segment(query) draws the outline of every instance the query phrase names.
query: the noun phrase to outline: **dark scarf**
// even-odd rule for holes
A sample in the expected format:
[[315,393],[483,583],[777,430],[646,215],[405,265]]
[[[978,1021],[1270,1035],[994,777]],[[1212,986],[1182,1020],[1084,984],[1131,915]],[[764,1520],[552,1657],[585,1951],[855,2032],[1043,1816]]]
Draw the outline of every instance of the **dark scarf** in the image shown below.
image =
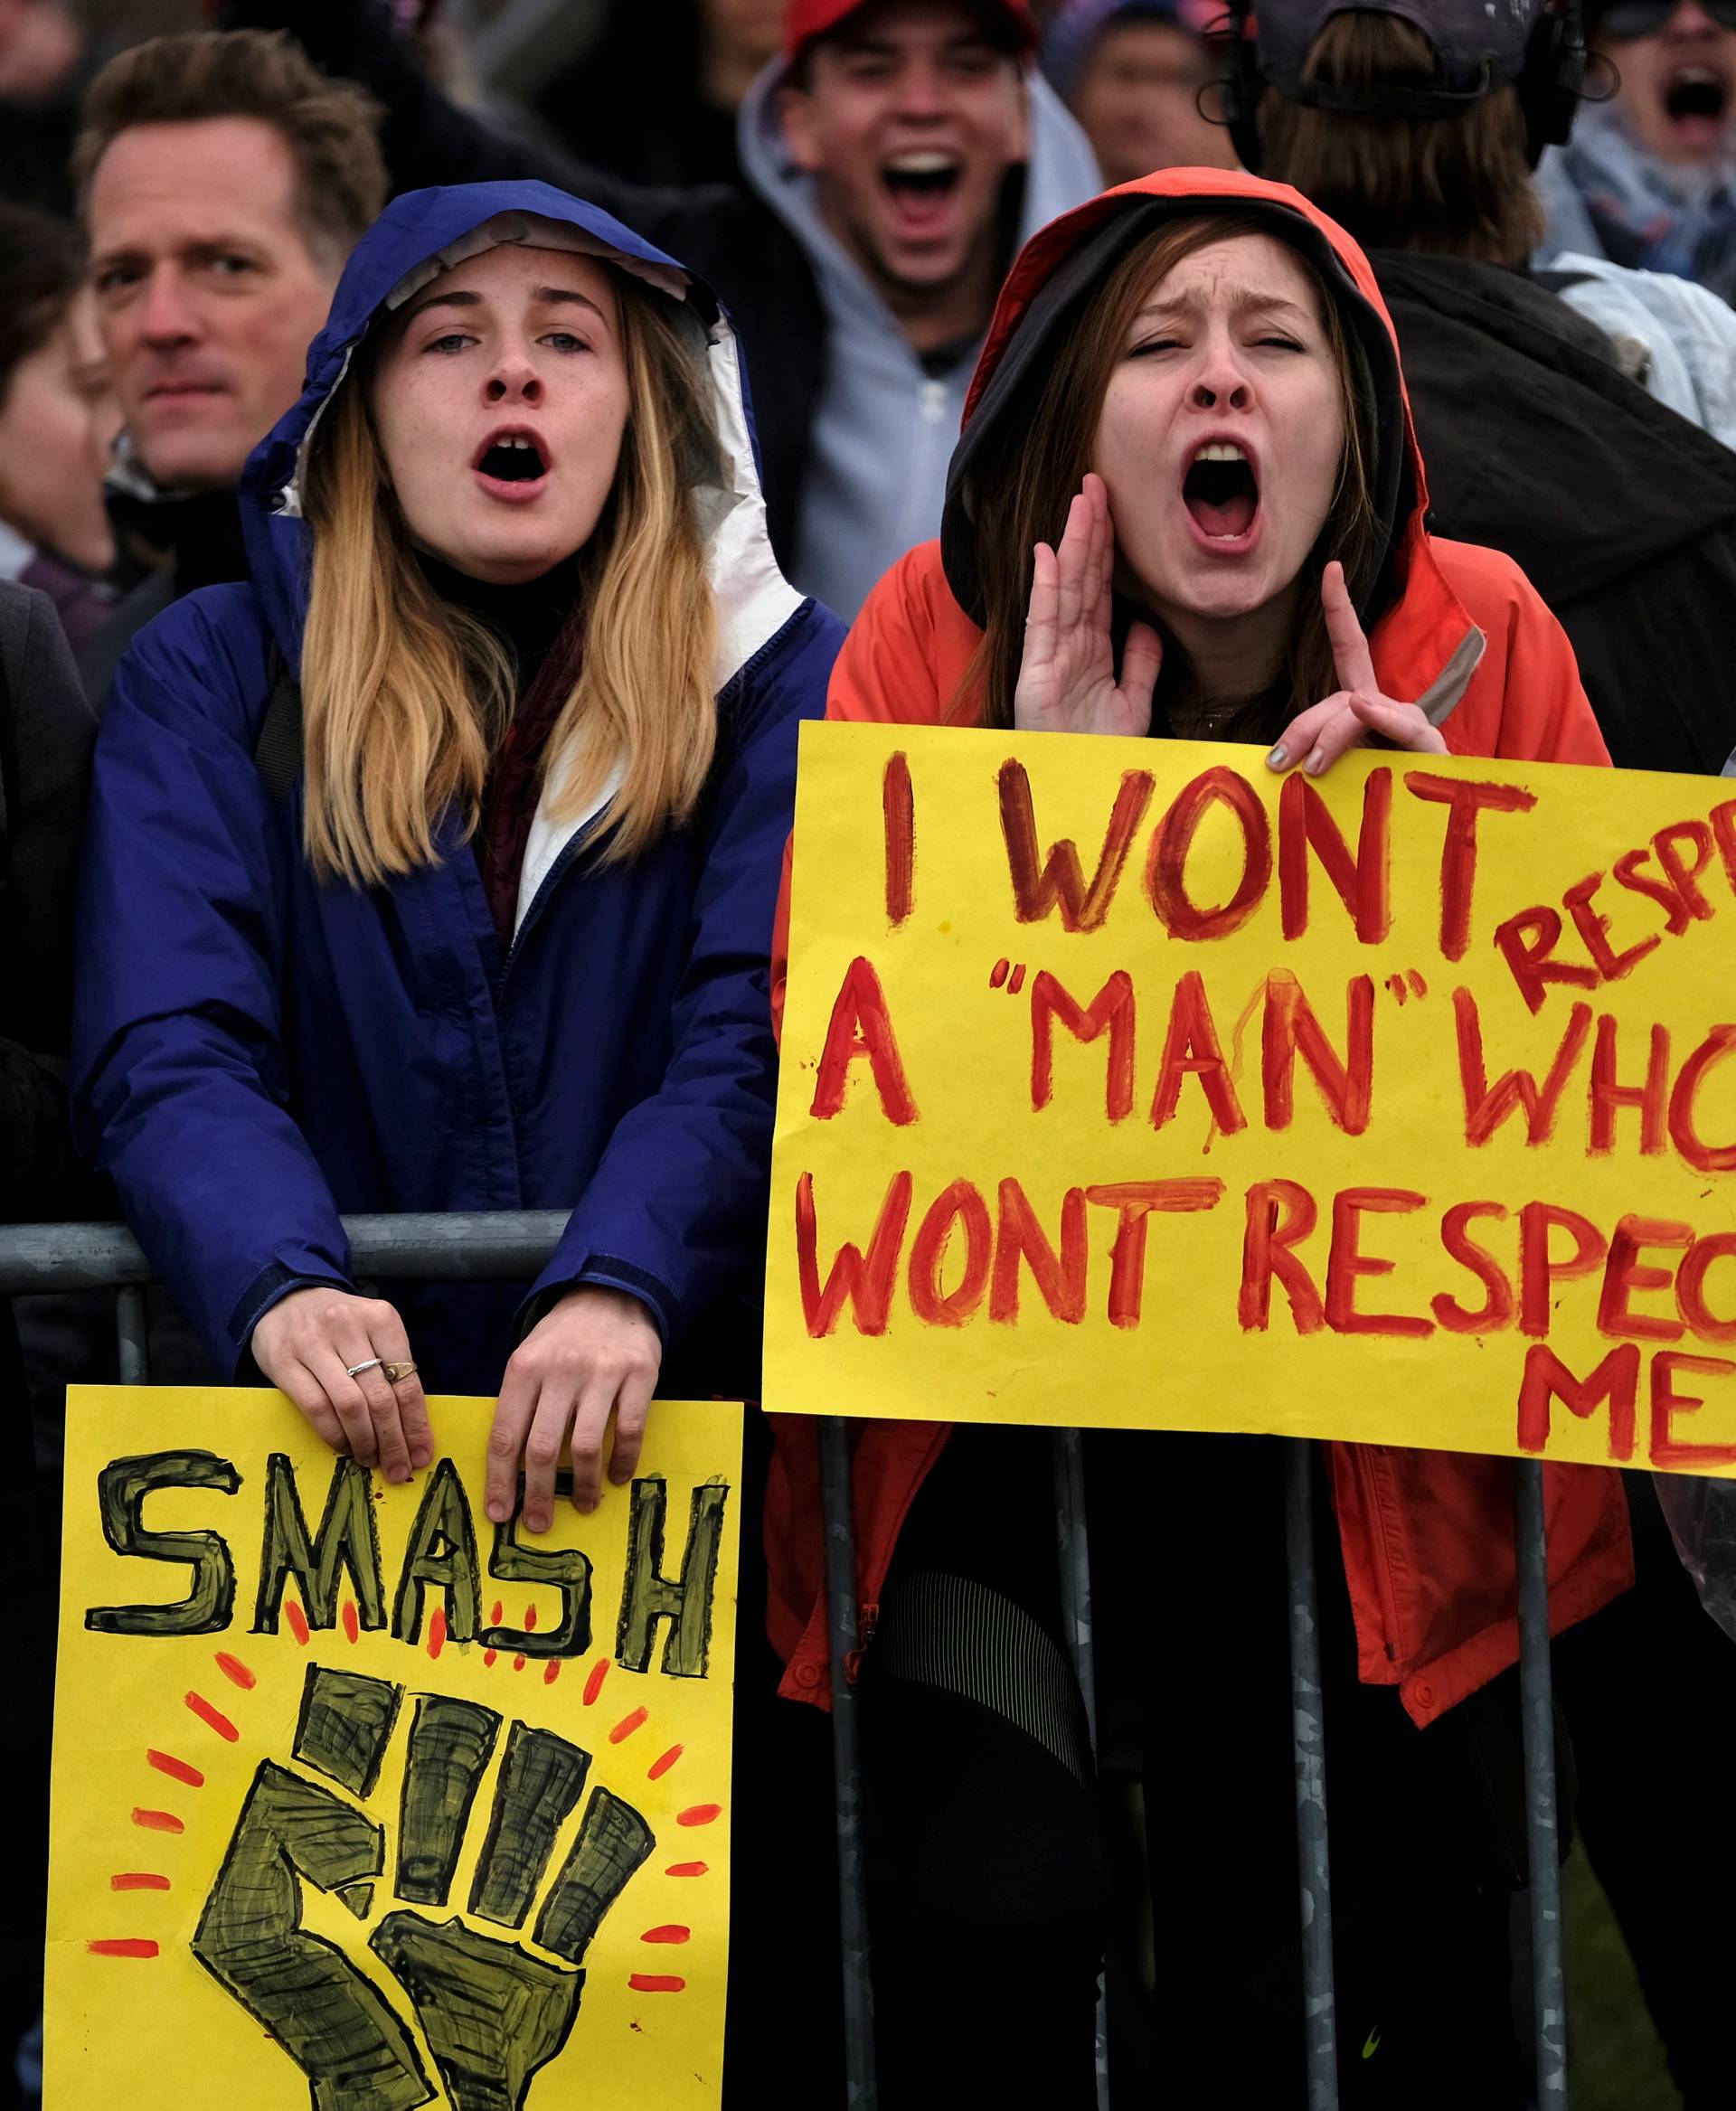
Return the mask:
[[503,954],[510,951],[515,925],[520,876],[541,790],[547,742],[577,677],[583,651],[583,623],[572,565],[562,563],[538,580],[505,587],[473,579],[429,556],[420,559],[425,575],[439,597],[486,624],[506,646],[515,665],[516,706],[494,755],[473,848]]

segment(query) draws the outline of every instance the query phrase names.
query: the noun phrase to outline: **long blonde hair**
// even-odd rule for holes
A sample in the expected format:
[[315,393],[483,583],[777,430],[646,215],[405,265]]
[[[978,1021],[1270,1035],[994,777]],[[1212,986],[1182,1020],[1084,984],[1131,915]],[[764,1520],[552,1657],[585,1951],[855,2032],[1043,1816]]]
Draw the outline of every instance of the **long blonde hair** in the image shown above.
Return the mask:
[[[486,625],[440,598],[423,574],[386,476],[368,402],[371,361],[359,356],[331,398],[307,467],[305,505],[312,533],[311,582],[301,669],[306,759],[305,849],[316,876],[373,886],[435,861],[434,829],[451,812],[474,830],[493,753],[514,708],[515,672],[510,653]],[[544,748],[545,766],[564,769],[552,815],[566,819],[597,803],[618,766],[623,775],[599,825],[599,857],[628,860],[693,815],[710,768],[717,731],[711,670],[716,627],[695,489],[720,477],[719,448],[703,374],[683,342],[669,304],[612,269],[631,403],[614,485],[599,525],[574,563],[574,593],[587,609],[581,666]]]

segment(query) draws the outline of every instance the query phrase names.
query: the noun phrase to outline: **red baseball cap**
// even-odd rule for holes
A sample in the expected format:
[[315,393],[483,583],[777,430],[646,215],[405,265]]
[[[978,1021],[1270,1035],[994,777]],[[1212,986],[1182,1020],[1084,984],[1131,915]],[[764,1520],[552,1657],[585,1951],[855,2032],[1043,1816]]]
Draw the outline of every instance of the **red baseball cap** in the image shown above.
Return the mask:
[[[841,25],[847,18],[869,4],[871,0],[790,0],[785,23],[784,52],[786,61],[792,64],[810,43]],[[978,11],[1008,34],[1019,52],[1033,52],[1040,42],[1040,33],[1027,0],[970,0]]]

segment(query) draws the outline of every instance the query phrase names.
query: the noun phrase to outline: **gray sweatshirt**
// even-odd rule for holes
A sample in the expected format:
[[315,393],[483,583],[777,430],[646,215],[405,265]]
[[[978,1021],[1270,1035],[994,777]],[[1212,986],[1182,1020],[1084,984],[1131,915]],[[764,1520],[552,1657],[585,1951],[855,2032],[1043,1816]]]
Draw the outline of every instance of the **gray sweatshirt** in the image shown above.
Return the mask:
[[[981,341],[973,344],[942,377],[931,379],[881,296],[821,221],[811,179],[789,165],[779,135],[775,99],[782,65],[775,61],[755,83],[741,110],[739,149],[747,182],[795,233],[813,266],[826,316],[826,368],[800,501],[798,542],[790,574],[796,586],[852,620],[873,584],[907,549],[939,533],[948,466]],[[1028,81],[1032,101],[1032,157],[1025,177],[1018,241],[1102,187],[1086,137],[1040,75]]]

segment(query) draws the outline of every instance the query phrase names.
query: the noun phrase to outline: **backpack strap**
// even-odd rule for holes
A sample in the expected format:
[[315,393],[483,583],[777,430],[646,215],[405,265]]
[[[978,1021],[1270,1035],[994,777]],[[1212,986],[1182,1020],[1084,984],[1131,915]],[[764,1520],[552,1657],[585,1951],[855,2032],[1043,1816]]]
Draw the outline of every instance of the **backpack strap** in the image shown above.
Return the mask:
[[299,685],[278,648],[273,644],[268,663],[271,686],[268,704],[255,744],[254,761],[269,798],[274,806],[292,789],[303,768],[303,713]]

